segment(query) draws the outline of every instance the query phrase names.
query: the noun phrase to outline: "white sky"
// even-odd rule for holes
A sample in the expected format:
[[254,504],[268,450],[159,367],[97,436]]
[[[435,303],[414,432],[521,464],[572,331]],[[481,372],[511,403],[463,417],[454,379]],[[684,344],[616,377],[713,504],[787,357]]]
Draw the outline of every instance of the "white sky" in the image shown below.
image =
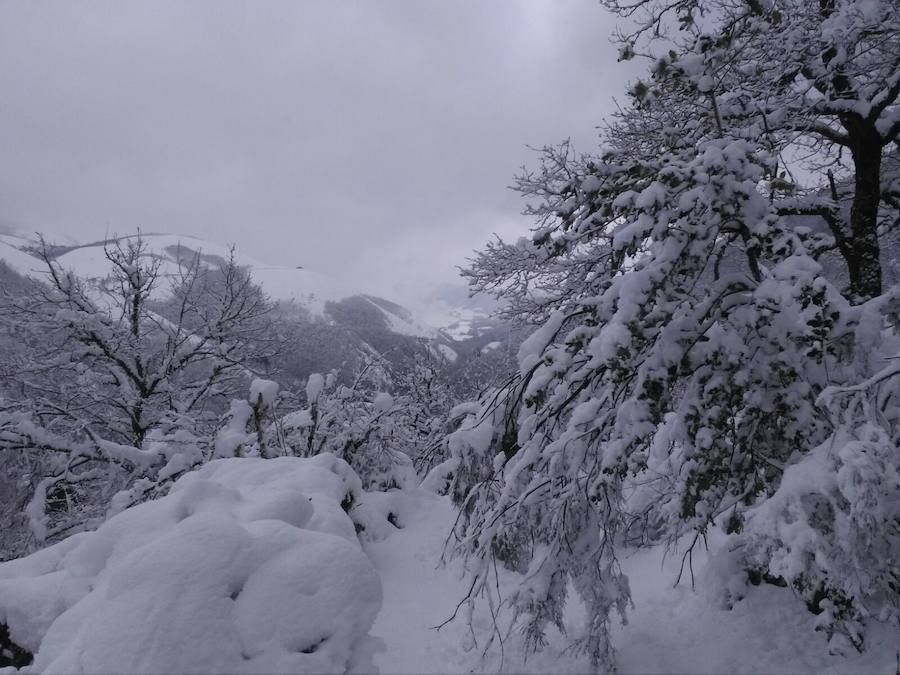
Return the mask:
[[456,278],[456,267],[495,232],[514,238],[528,229],[520,198],[507,188],[518,168],[534,157],[527,147],[572,138],[582,150],[594,147],[595,130],[630,77],[609,40],[614,21],[592,0],[293,0],[289,2],[160,1],[58,2],[8,0],[0,4],[0,226],[94,239],[136,230],[185,233],[229,244],[268,263],[306,266],[340,277],[363,289],[405,301]]

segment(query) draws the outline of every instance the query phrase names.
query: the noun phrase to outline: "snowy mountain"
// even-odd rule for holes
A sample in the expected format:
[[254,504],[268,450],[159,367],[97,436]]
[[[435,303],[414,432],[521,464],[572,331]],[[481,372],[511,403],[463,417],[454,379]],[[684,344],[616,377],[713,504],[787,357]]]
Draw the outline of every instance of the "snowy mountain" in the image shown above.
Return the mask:
[[25,276],[35,276],[41,273],[43,262],[27,252],[27,248],[35,244],[31,241],[14,235],[0,234],[0,259],[9,267],[16,272]]
[[[235,251],[237,264],[250,269],[253,278],[273,300],[292,303],[316,317],[324,317],[328,314],[327,303],[334,303],[350,298],[357,298],[378,311],[388,330],[399,335],[435,340],[447,337],[437,329],[405,308],[391,301],[368,294],[364,289],[353,288],[341,280],[304,267],[294,267],[271,265]],[[164,276],[175,276],[186,262],[199,253],[204,264],[217,265],[230,255],[230,249],[225,246],[186,235],[162,234],[142,234],[149,254],[160,261],[160,273]],[[55,259],[63,267],[86,279],[99,279],[107,276],[109,265],[104,253],[105,240],[81,245],[61,245],[54,248]],[[29,276],[39,276],[42,272],[43,264],[34,254],[38,242],[15,235],[0,235],[0,259],[17,272]]]
[[446,284],[437,288],[429,294],[415,307],[416,313],[431,325],[439,326],[443,334],[458,342],[478,338],[495,330],[501,323],[493,316],[498,307],[495,299],[491,296],[483,294],[471,296],[468,286],[461,282],[457,284]]

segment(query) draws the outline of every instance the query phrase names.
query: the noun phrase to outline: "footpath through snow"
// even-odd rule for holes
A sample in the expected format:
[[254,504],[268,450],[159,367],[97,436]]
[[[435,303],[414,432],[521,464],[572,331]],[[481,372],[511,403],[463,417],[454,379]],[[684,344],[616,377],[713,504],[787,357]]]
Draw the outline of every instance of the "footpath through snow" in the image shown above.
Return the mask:
[[404,495],[398,502],[398,524],[402,528],[383,540],[367,543],[364,547],[382,578],[383,600],[382,609],[371,630],[372,635],[385,641],[384,650],[374,656],[374,661],[382,673],[451,673],[496,672],[502,668],[503,672],[530,673],[578,673],[591,672],[589,661],[570,652],[562,657],[557,653],[566,646],[562,636],[553,634],[552,648],[540,653],[526,655],[517,633],[504,643],[502,656],[499,648],[491,648],[483,657],[484,641],[491,634],[492,624],[486,607],[480,606],[473,617],[476,633],[474,643],[465,623],[461,609],[457,620],[436,629],[449,618],[467,590],[461,562],[457,561],[441,564],[444,543],[457,515],[448,498],[419,489]]

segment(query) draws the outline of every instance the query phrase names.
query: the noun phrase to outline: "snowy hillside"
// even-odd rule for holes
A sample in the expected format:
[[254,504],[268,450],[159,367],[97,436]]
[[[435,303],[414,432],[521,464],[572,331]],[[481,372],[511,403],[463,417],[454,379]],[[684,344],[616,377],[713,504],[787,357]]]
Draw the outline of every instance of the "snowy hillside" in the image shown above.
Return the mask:
[[[296,303],[315,316],[323,316],[326,304],[352,297],[362,297],[381,313],[389,330],[397,334],[421,338],[436,339],[441,336],[438,330],[396,303],[366,294],[366,290],[353,288],[341,280],[301,266],[293,267],[271,265],[235,251],[238,264],[249,269],[253,278],[273,300]],[[230,253],[228,247],[189,236],[166,234],[143,234],[143,238],[149,253],[161,262],[160,273],[165,276],[175,276],[183,263],[199,253],[204,264],[214,265],[224,260]],[[104,254],[104,241],[64,247],[56,259],[59,264],[85,279],[100,279],[108,274],[109,264]],[[43,263],[24,250],[36,246],[34,241],[12,235],[0,235],[0,258],[19,273],[33,276],[41,271]]]
[[9,267],[23,276],[35,276],[41,273],[43,263],[22,249],[33,243],[26,239],[12,235],[2,234],[0,238],[0,259]]
[[441,327],[442,333],[456,341],[462,341],[478,337],[495,329],[499,325],[493,314],[499,308],[494,296],[482,293],[472,296],[469,287],[462,280],[458,283],[439,286],[420,301],[414,308],[417,315],[422,317],[429,324]]

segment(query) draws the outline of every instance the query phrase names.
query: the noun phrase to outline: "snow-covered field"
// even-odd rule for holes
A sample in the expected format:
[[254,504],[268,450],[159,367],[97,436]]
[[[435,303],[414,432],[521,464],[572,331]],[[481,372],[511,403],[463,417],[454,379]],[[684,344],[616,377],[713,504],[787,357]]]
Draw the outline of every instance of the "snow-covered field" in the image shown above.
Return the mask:
[[[529,654],[515,628],[485,651],[492,624],[485,604],[474,612],[475,640],[461,619],[444,625],[467,590],[461,561],[441,562],[443,546],[456,514],[448,498],[422,489],[366,494],[347,465],[327,454],[311,459],[221,459],[180,479],[167,497],[122,511],[93,533],[81,533],[26,558],[0,565],[0,621],[9,624],[13,640],[37,654],[30,672],[344,672],[429,673],[499,672],[590,673],[590,663],[571,646],[584,610],[574,601],[566,612],[570,637],[553,631],[543,652]],[[648,673],[825,673],[894,673],[896,645],[888,629],[876,634],[865,655],[828,656],[823,637],[813,631],[813,617],[788,591],[770,586],[748,587],[746,598],[728,610],[718,569],[702,555],[695,559],[696,591],[687,579],[674,586],[681,557],[677,551],[641,551],[623,561],[636,600],[627,624],[613,631],[621,672]],[[502,588],[513,577],[501,569],[498,582]]]

